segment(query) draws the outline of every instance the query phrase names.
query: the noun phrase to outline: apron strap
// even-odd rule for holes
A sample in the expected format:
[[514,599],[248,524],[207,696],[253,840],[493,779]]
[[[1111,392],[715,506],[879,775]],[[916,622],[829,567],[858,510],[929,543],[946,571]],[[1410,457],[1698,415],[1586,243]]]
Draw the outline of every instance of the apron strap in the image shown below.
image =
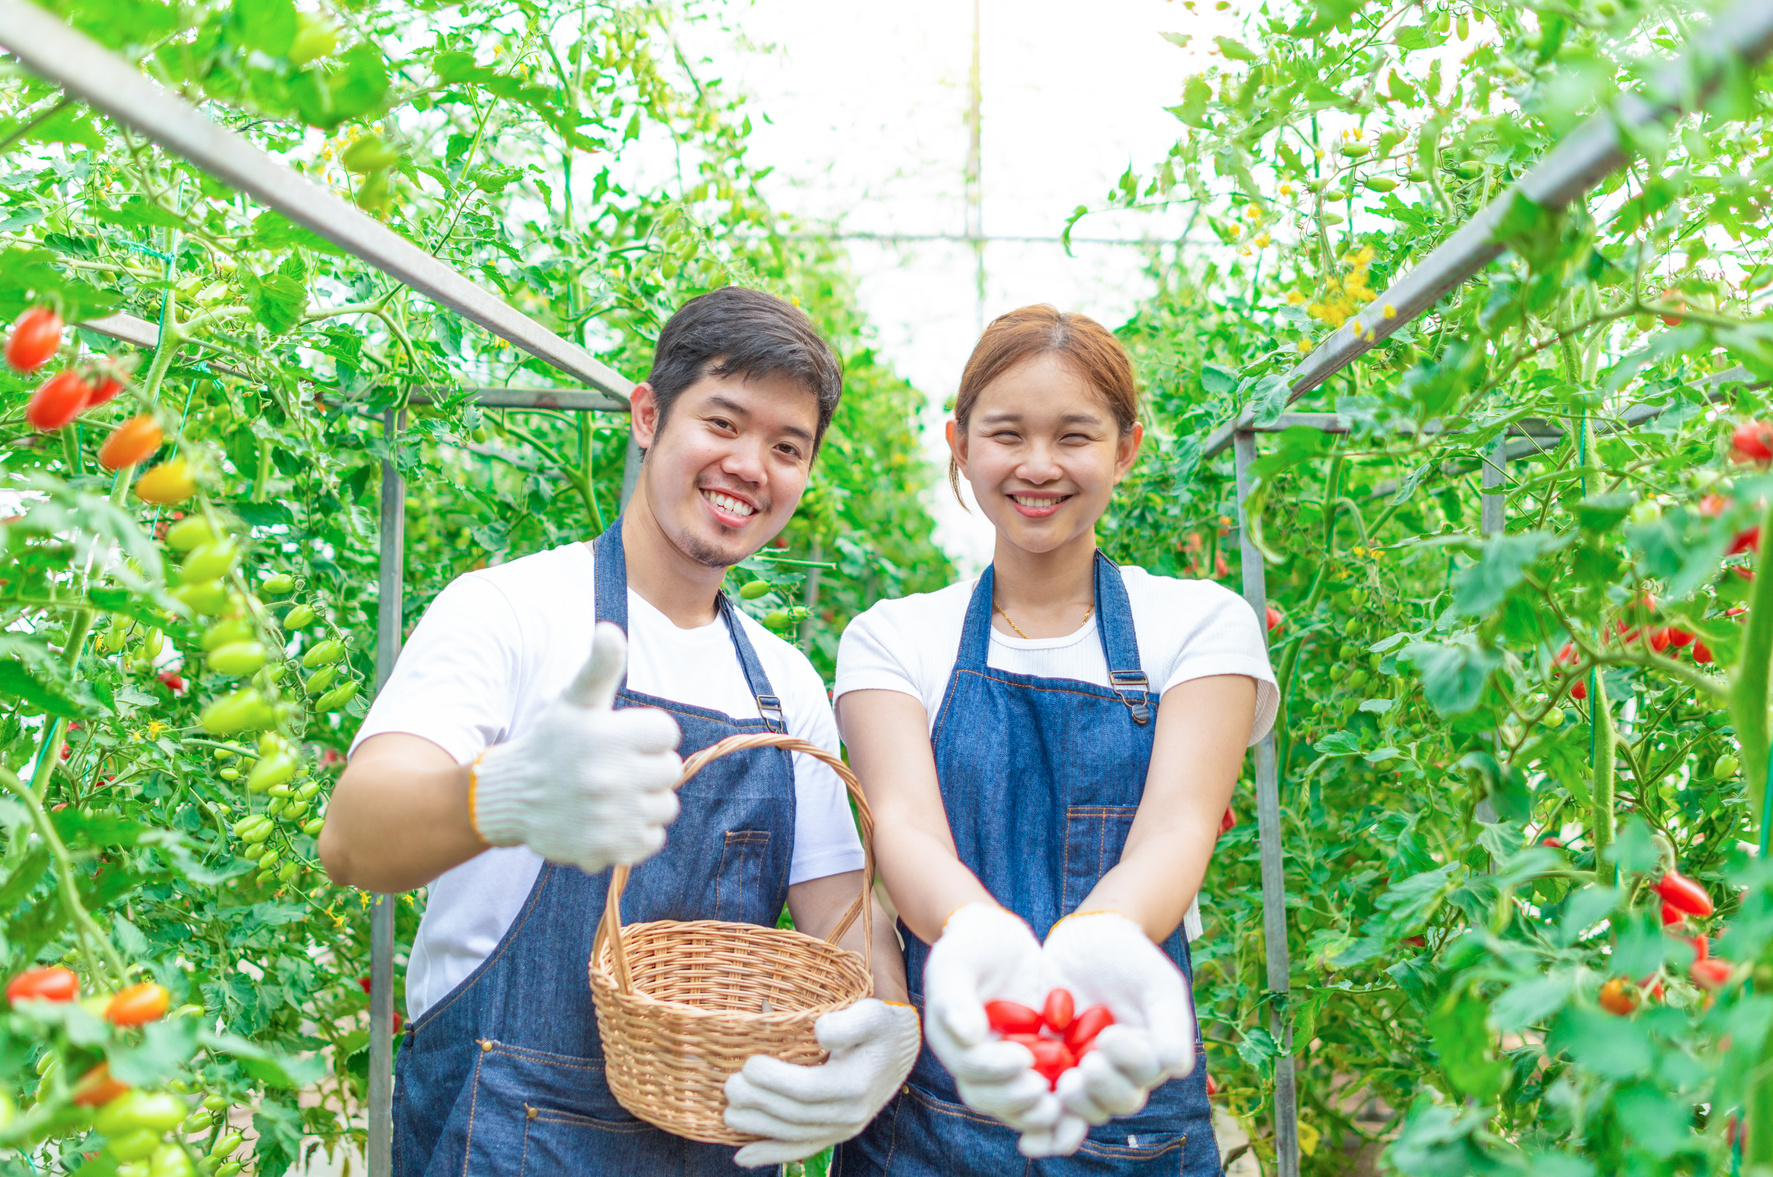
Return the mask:
[[[625,552],[621,540],[622,517],[618,516],[605,531],[593,541],[595,588],[594,598],[595,618],[600,621],[610,621],[628,633],[627,586]],[[779,697],[774,694],[769,680],[736,615],[737,611],[723,592],[717,595],[717,606],[726,625],[748,686],[769,731],[779,733],[786,732],[785,717]],[[626,689],[627,677],[625,672],[617,690]]]
[[1142,726],[1149,722],[1151,714],[1149,679],[1142,669],[1128,595],[1118,566],[1098,549],[1095,564],[1095,592],[1099,633],[1109,671],[1110,685],[1127,705],[1135,723]]
[[987,670],[989,654],[994,593],[994,568],[988,564],[981,574],[969,604],[957,657],[957,668],[983,673]]

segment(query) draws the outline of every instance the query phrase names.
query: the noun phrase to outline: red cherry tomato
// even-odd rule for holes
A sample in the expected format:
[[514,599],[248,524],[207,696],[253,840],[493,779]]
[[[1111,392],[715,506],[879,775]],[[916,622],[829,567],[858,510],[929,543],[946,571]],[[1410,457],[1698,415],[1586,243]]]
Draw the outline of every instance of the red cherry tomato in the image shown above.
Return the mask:
[[6,345],[6,359],[11,366],[20,371],[32,371],[46,363],[59,348],[63,322],[57,311],[47,307],[38,307],[27,310],[17,321]]
[[61,1002],[74,1001],[78,996],[78,979],[71,970],[60,966],[52,966],[27,970],[13,977],[6,986],[6,998],[13,1003],[22,1000],[39,1000]]
[[1682,913],[1702,917],[1711,915],[1714,909],[1712,901],[1707,892],[1700,885],[1672,870],[1654,884],[1653,888],[1666,903]]
[[1588,691],[1586,683],[1579,681],[1571,686],[1570,693],[1571,697],[1579,701],[1588,699]]
[[1275,632],[1284,626],[1285,618],[1283,613],[1270,603],[1265,610],[1265,620],[1267,632]]
[[123,385],[118,379],[106,375],[94,385],[86,407],[90,408],[99,406],[112,400],[121,392]]
[[1655,652],[1661,652],[1667,648],[1671,641],[1671,630],[1665,627],[1652,629],[1648,634],[1651,647]]
[[1560,650],[1554,659],[1554,665],[1562,666],[1575,664],[1578,660],[1578,655],[1573,643],[1566,643]]
[[1690,645],[1695,639],[1695,635],[1689,631],[1677,628],[1672,628],[1668,631],[1670,644],[1678,648]]
[[1551,848],[1558,849],[1564,848],[1564,844],[1561,839],[1554,835],[1548,835],[1540,839],[1540,844]]
[[1681,923],[1685,918],[1684,914],[1671,904],[1663,902],[1660,909],[1660,917],[1662,925],[1666,927]]
[[34,392],[26,407],[26,419],[36,429],[46,432],[58,430],[72,421],[85,406],[92,389],[75,371],[67,370],[50,377]]
[[99,463],[107,469],[114,470],[137,465],[153,454],[160,446],[163,440],[162,430],[151,415],[143,414],[129,419],[118,426],[106,440],[99,452]]
[[1713,653],[1704,642],[1696,640],[1692,646],[1694,662],[1702,664],[1710,664],[1713,660]]
[[1694,982],[1704,988],[1713,990],[1721,988],[1728,983],[1733,970],[1730,962],[1716,958],[1697,960],[1690,965],[1690,975]]
[[1062,1033],[1073,1023],[1075,1009],[1074,998],[1068,989],[1056,988],[1048,994],[1042,1010],[1042,1019],[1048,1027],[1057,1032]]
[[1732,456],[1738,460],[1755,462],[1773,459],[1773,426],[1763,422],[1748,421],[1737,424],[1732,435]]
[[1709,959],[1709,939],[1704,933],[1691,938],[1690,943],[1694,950],[1696,961]]
[[1046,1040],[1036,1033],[1010,1033],[1004,1035],[1003,1041],[1016,1043],[1025,1047],[1032,1051],[1037,1044]]
[[1112,1013],[1105,1005],[1094,1005],[1078,1013],[1064,1035],[1065,1044],[1075,1052],[1093,1044],[1096,1037],[1102,1030],[1116,1023]]
[[1049,1081],[1049,1088],[1056,1087],[1058,1076],[1075,1064],[1075,1057],[1063,1043],[1049,1039],[1041,1039],[1029,1048],[1034,1056],[1033,1069]]
[[149,981],[125,988],[112,997],[105,1010],[105,1019],[120,1027],[138,1025],[157,1020],[164,1015],[170,1003],[170,994],[162,985]]
[[1728,550],[1726,555],[1735,555],[1750,551],[1758,551],[1760,529],[1758,525],[1737,533]]
[[1041,1016],[1039,1012],[1027,1006],[1011,1001],[996,1000],[985,1003],[984,1007],[991,1029],[1005,1036],[1037,1033],[1041,1023]]

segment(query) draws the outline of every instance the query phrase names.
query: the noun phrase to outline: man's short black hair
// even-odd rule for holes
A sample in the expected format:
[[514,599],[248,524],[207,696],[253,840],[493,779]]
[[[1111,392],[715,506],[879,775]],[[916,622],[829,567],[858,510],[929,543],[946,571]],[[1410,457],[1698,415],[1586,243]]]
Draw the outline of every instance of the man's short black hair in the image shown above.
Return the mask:
[[659,335],[648,381],[653,389],[661,430],[678,395],[705,376],[738,376],[745,381],[778,374],[802,386],[817,399],[818,420],[815,444],[823,435],[839,403],[842,381],[841,366],[806,314],[788,302],[758,290],[731,285],[689,300],[672,316]]

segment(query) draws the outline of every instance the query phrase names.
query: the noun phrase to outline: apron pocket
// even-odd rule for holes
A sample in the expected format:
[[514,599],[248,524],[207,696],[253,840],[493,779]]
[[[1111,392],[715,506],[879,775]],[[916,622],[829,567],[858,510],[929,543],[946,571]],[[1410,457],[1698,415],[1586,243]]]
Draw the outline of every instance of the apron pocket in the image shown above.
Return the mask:
[[[1113,1143],[1089,1138],[1064,1165],[1062,1171],[1069,1177],[1156,1177],[1160,1175],[1192,1175],[1184,1166],[1188,1135],[1171,1133],[1144,1136],[1130,1135],[1119,1138],[1130,1143]],[[1218,1172],[1216,1164],[1205,1172]]]
[[769,830],[730,830],[726,832],[721,861],[715,884],[714,920],[726,922],[774,922],[752,918],[767,899],[765,882],[770,838]]
[[1118,864],[1138,806],[1074,806],[1067,809],[1062,914],[1076,911],[1100,879]]
[[1017,1151],[1017,1133],[1000,1122],[960,1104],[939,1098],[918,1087],[907,1085],[895,1102],[891,1135],[884,1157],[873,1156],[883,1177],[1017,1177],[1028,1172],[1028,1160]]
[[513,1173],[548,1174],[588,1170],[619,1172],[653,1159],[657,1140],[674,1140],[623,1110],[605,1084],[603,1060],[546,1053],[484,1039],[480,1044],[467,1113],[466,1138],[467,1163],[463,1171],[470,1174]]

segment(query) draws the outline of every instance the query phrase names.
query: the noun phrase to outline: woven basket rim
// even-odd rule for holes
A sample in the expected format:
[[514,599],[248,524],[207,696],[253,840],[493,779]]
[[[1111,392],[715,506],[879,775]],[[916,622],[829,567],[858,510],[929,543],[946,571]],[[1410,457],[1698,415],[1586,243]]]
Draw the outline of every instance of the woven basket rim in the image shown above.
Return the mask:
[[710,1009],[654,996],[635,985],[632,991],[621,990],[614,973],[612,945],[606,941],[588,966],[592,986],[609,991],[597,993],[599,998],[613,997],[623,1004],[643,1007],[652,1012],[698,1019],[726,1019],[760,1027],[785,1026],[843,1008],[871,994],[872,983],[862,955],[793,929],[774,928],[731,921],[681,921],[657,920],[626,925],[620,930],[623,935],[660,926],[672,933],[696,927],[720,927],[743,928],[748,935],[767,934],[802,947],[816,946],[815,951],[827,956],[827,965],[853,963],[864,989],[859,996],[838,998],[798,1010],[760,1012]]

